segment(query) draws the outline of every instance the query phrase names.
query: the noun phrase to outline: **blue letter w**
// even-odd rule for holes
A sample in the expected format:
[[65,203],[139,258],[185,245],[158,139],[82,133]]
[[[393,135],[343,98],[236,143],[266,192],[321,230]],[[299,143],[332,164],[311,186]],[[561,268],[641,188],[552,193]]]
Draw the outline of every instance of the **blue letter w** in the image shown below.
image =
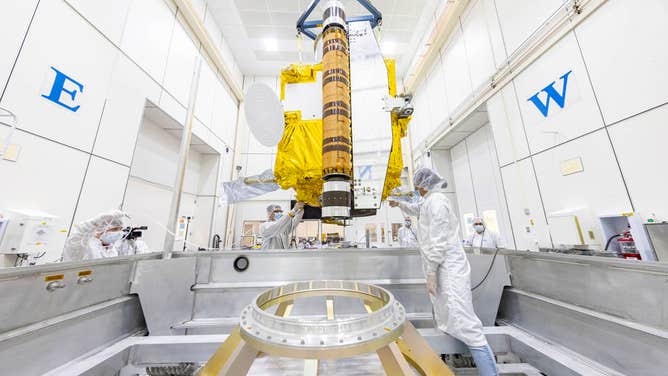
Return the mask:
[[[554,87],[555,81],[554,81],[528,99],[530,101],[534,104],[544,117],[547,117],[548,115],[550,100],[552,99],[556,102],[559,107],[563,108],[565,103],[566,94],[568,78],[572,70],[570,70],[559,78],[563,81],[563,87],[560,95]],[[542,102],[538,96],[541,92],[545,92],[547,96],[545,103]]]

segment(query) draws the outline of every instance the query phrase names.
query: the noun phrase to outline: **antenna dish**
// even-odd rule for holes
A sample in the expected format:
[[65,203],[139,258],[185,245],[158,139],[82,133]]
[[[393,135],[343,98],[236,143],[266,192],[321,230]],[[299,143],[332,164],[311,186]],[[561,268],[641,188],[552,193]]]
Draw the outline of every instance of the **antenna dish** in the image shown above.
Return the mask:
[[269,147],[277,145],[280,141],[283,134],[285,123],[282,105],[275,93],[269,86],[263,83],[255,83],[247,90],[244,101],[244,111],[249,129],[254,137],[263,145]]

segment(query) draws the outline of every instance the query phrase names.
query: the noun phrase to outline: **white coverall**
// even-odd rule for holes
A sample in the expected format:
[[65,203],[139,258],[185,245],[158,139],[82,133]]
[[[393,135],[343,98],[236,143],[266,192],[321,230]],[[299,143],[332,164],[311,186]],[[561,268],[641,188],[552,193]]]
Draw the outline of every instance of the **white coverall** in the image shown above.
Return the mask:
[[113,210],[109,212],[99,215],[92,219],[74,225],[71,234],[67,240],[63,254],[63,261],[76,261],[110,257],[123,256],[149,252],[148,246],[142,240],[133,240],[119,239],[111,245],[105,247],[100,240],[95,235],[113,227],[122,227],[125,213],[117,210]]
[[296,210],[293,217],[287,214],[285,214],[278,220],[264,222],[261,226],[260,231],[263,240],[262,249],[288,249],[290,245],[290,237],[293,231],[301,220],[304,214],[304,210]]
[[401,247],[417,247],[417,238],[415,233],[413,229],[403,225],[398,231],[398,239]]
[[483,333],[482,324],[473,309],[470,276],[471,269],[464,250],[460,242],[458,221],[451,209],[451,205],[443,189],[435,189],[428,192],[420,204],[412,204],[398,201],[398,205],[406,215],[418,217],[418,238],[422,259],[423,268],[425,275],[436,272],[437,280],[437,296],[430,295],[435,312],[435,319],[439,330],[443,331],[460,340],[470,347],[486,346],[487,342]]
[[505,248],[505,242],[500,238],[499,234],[491,230],[485,229],[482,233],[474,232],[466,241],[466,245],[475,248]]
[[63,261],[75,261],[122,256],[125,256],[150,252],[146,243],[140,240],[129,240],[123,239],[117,240],[114,244],[105,247],[99,239],[95,238],[91,238],[84,242],[87,246],[78,247],[70,245],[65,248],[63,257]]

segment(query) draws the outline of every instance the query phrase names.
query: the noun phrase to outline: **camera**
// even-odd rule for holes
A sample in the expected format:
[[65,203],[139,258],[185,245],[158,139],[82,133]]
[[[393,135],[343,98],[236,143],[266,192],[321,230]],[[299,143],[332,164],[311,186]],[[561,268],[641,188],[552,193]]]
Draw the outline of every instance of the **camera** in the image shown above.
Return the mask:
[[136,227],[128,227],[122,230],[125,234],[124,238],[128,240],[134,240],[138,238],[142,237],[142,231],[148,230],[148,226],[140,226]]

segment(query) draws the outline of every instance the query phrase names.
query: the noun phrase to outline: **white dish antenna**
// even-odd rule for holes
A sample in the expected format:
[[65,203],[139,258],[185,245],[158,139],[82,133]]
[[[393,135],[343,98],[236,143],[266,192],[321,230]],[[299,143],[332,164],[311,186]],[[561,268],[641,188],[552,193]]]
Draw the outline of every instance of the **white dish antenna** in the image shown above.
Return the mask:
[[248,127],[255,138],[263,145],[269,147],[277,145],[280,141],[282,137],[285,125],[283,109],[281,103],[273,90],[267,85],[263,83],[255,83],[247,90],[244,101],[244,110]]

